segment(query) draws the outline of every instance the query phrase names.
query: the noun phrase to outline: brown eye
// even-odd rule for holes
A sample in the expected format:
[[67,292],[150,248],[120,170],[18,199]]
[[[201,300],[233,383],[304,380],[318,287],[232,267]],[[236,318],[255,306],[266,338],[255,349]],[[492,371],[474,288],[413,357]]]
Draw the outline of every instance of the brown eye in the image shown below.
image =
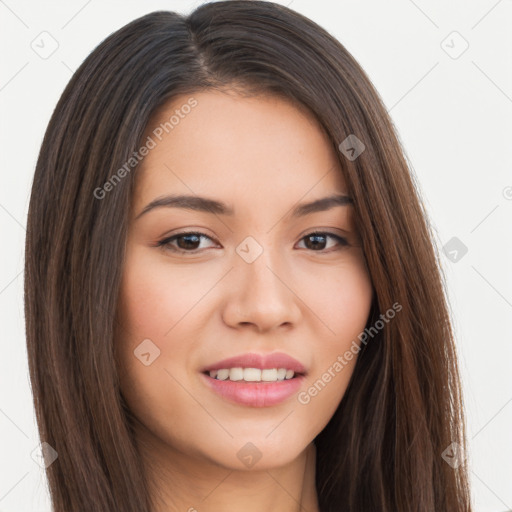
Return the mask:
[[164,239],[158,242],[157,246],[176,252],[187,253],[193,253],[198,251],[202,239],[213,240],[203,233],[195,232],[187,232],[185,233],[180,233]]
[[[173,252],[193,254],[202,250],[200,247],[202,239],[212,240],[211,237],[199,232],[184,232],[166,238],[158,242],[157,246],[162,247]],[[350,245],[346,239],[333,233],[321,232],[313,232],[303,237],[300,242],[305,241],[305,248],[315,252],[332,252],[329,250],[337,245],[342,247]],[[328,240],[334,240],[336,243],[327,248]]]
[[311,249],[315,252],[321,252],[325,251],[327,242],[329,238],[337,241],[339,246],[347,246],[349,245],[346,239],[335,234],[331,233],[318,232],[314,232],[307,235],[300,240],[306,240],[305,244],[307,249]]

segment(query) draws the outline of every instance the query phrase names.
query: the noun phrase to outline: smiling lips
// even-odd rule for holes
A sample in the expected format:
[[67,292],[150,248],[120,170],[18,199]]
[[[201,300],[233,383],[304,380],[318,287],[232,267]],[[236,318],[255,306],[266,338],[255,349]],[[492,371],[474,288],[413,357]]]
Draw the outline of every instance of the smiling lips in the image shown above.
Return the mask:
[[218,394],[231,401],[253,407],[265,407],[279,404],[298,391],[304,379],[305,367],[295,359],[283,353],[274,353],[266,356],[250,353],[220,361],[203,369],[203,374],[207,385]]

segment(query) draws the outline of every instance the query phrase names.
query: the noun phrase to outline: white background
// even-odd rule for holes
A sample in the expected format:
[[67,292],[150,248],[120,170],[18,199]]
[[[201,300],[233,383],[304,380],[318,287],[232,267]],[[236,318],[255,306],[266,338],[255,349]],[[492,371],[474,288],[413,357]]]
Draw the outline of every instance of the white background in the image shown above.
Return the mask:
[[[512,508],[512,416],[512,228],[512,0],[453,1],[449,2],[418,0],[369,1],[285,0],[281,2],[313,19],[340,40],[366,70],[390,112],[412,168],[417,177],[438,240],[439,250],[454,236],[466,245],[469,251],[455,263],[442,254],[461,362],[467,411],[473,496],[476,512],[501,512]],[[25,225],[32,178],[39,148],[52,110],[75,69],[101,40],[128,22],[154,10],[174,10],[186,14],[202,1],[113,1],[81,0],[48,2],[0,0],[0,36],[2,55],[0,82],[0,117],[1,121],[0,186],[1,265],[0,270],[0,447],[0,512],[51,511],[43,472],[30,456],[38,441],[29,382],[24,333],[23,296],[23,268]],[[56,51],[45,60],[30,47],[45,30],[59,43]],[[457,31],[470,47],[456,59],[465,42],[452,32]]]

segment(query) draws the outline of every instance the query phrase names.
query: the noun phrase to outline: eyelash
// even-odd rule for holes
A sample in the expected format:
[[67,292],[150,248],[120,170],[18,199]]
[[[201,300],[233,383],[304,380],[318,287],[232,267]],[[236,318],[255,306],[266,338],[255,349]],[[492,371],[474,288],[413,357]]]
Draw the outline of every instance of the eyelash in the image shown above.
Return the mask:
[[[190,231],[192,232],[185,232],[179,233],[161,240],[155,245],[158,247],[162,247],[176,253],[185,254],[194,254],[201,251],[199,249],[187,250],[181,249],[171,246],[171,242],[172,242],[181,237],[192,235],[207,238],[214,241],[212,238],[205,234],[200,232]],[[341,247],[345,247],[350,245],[346,239],[338,235],[328,232],[314,231],[303,236],[300,240],[301,241],[307,238],[315,235],[318,236],[330,237],[336,239]],[[332,250],[322,250],[317,250],[319,251],[311,250],[312,252],[325,253],[332,252]]]

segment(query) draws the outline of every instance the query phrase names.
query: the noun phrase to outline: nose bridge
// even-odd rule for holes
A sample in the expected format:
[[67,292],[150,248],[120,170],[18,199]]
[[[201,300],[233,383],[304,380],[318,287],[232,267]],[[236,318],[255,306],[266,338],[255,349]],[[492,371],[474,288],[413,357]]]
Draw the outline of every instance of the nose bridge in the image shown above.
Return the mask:
[[226,321],[231,324],[248,323],[255,324],[261,329],[268,329],[286,323],[292,323],[297,321],[299,310],[294,294],[286,283],[292,278],[283,263],[283,255],[279,254],[280,246],[269,243],[271,237],[267,236],[264,240],[247,237],[236,247],[234,281],[230,296],[231,304],[227,307]]
[[266,241],[256,241],[253,237],[249,237],[241,243],[237,249],[237,253],[241,260],[237,264],[241,277],[246,283],[246,289],[250,290],[251,296],[262,295],[260,298],[266,298],[267,302],[279,300],[283,300],[285,294],[284,285],[277,275],[282,267],[282,255],[277,254],[277,245],[269,243],[270,237],[266,237]]

